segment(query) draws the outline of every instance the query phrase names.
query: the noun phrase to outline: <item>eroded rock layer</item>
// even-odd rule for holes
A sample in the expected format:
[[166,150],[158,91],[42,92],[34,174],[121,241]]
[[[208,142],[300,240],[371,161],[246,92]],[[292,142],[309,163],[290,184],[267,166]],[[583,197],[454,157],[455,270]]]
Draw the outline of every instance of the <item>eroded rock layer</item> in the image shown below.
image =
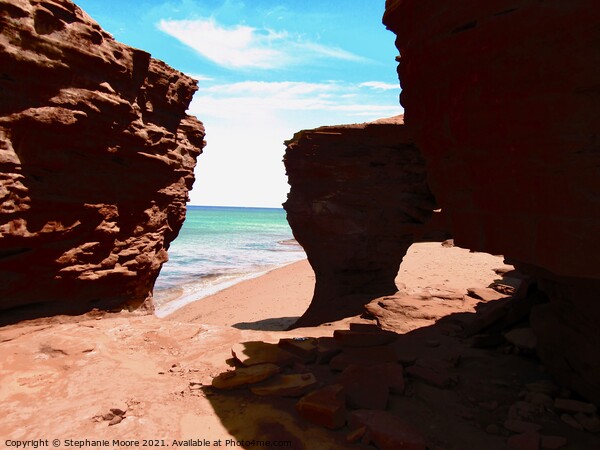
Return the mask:
[[76,5],[67,0],[0,0],[0,309],[4,322],[26,317],[60,313],[78,313],[95,308],[107,309],[138,306],[150,299],[154,282],[167,255],[166,250],[178,233],[184,219],[187,194],[194,180],[193,169],[203,146],[204,130],[201,123],[184,112],[197,88],[195,81],[142,51],[118,43]]
[[600,281],[600,86],[600,4],[594,0],[553,1],[521,0],[501,0],[454,2],[438,2],[430,0],[388,0],[384,23],[397,34],[396,44],[402,56],[398,71],[403,89],[401,100],[406,112],[406,122],[426,159],[431,188],[449,220],[457,245],[509,257],[519,268],[538,278],[540,287],[550,298],[550,303],[532,316],[539,340],[539,353],[557,379],[600,404],[600,347],[598,286]]
[[286,142],[287,148],[284,160],[291,189],[284,207],[295,238],[304,248],[316,276],[316,286],[311,305],[295,326],[310,326],[360,313],[364,304],[375,297],[396,292],[395,277],[408,247],[424,233],[424,224],[428,223],[436,206],[426,181],[424,160],[400,117],[365,124],[324,127],[298,132],[292,140]]

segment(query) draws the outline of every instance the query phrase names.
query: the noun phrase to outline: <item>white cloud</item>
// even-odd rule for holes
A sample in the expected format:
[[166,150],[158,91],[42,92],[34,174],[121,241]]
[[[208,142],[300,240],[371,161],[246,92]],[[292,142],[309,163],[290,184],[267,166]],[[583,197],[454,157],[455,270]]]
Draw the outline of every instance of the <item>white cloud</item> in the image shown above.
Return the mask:
[[370,91],[365,91],[362,85],[334,82],[318,83],[282,81],[278,82],[245,81],[236,83],[214,85],[200,90],[195,96],[192,111],[200,116],[206,115],[230,118],[241,114],[246,117],[255,115],[260,111],[272,114],[284,114],[317,111],[321,114],[326,113],[333,117],[338,115],[342,121],[345,114],[349,114],[368,117],[373,119],[400,114],[401,109],[397,102],[397,97],[382,96],[382,98],[374,98]]
[[324,125],[330,125],[363,122],[401,114],[402,110],[396,95],[387,91],[375,91],[371,88],[356,84],[334,81],[319,83],[281,81],[277,82],[244,81],[230,84],[215,84],[200,89],[195,95],[189,111],[205,123],[207,135],[207,146],[198,161],[196,183],[191,195],[191,204],[265,206],[280,206],[286,197],[289,187],[282,162],[284,151],[283,141],[291,139],[295,132]]
[[388,83],[377,81],[370,81],[359,84],[362,87],[366,87],[378,90],[399,90],[400,88],[399,84],[397,83]]
[[212,86],[204,90],[204,92],[211,93],[217,93],[222,96],[237,95],[247,96],[259,95],[264,98],[265,96],[272,97],[287,96],[285,97],[317,93],[320,92],[326,92],[337,89],[336,85],[332,83],[291,82],[287,81],[274,82],[256,81],[243,81],[239,82]]
[[187,73],[187,75],[199,81],[212,81],[215,79],[212,77],[196,73]]
[[308,60],[323,58],[330,58],[353,61],[360,61],[365,59],[338,47],[330,47],[307,41],[286,32],[278,32],[264,28],[260,29],[243,25],[228,27],[220,25],[213,19],[198,19],[194,20],[161,20],[158,24],[159,29],[177,39],[184,44],[192,48],[206,58],[221,66],[233,69],[245,69],[249,68],[268,69],[275,69],[304,63]]

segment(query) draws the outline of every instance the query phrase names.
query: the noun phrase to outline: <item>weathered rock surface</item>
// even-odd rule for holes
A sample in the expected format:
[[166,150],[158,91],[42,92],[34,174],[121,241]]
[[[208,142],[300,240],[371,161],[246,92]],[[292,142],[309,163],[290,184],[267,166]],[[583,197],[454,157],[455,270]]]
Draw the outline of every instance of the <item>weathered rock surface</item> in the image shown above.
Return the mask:
[[368,442],[373,442],[380,450],[426,450],[427,446],[426,441],[421,433],[415,426],[399,417],[384,411],[359,410],[352,413],[349,420],[351,428],[357,428],[363,426],[367,427]]
[[279,366],[269,363],[259,364],[247,367],[238,368],[232,371],[223,372],[213,379],[212,386],[218,389],[233,389],[260,382],[266,380],[279,372],[280,370]]
[[250,390],[253,394],[261,396],[272,396],[295,397],[299,397],[305,394],[311,390],[316,386],[317,381],[312,373],[304,373],[300,374],[280,375],[259,386],[250,387]]
[[495,0],[455,4],[416,0],[387,0],[384,22],[397,36],[396,44],[401,54],[399,73],[407,123],[426,159],[430,187],[450,223],[450,231],[459,246],[506,256],[521,271],[538,279],[539,288],[548,295],[551,303],[532,312],[532,326],[538,338],[538,353],[557,380],[600,404],[600,333],[596,324],[600,321],[600,303],[596,300],[600,284],[600,164],[598,111],[600,68],[600,6],[596,0],[553,2]]
[[328,385],[318,390],[312,392],[300,399],[296,405],[296,409],[301,417],[309,421],[330,429],[334,429],[341,428],[346,423],[345,396],[345,391],[343,385]]
[[232,356],[244,366],[250,366],[267,363],[274,364],[281,366],[289,366],[299,359],[276,344],[273,344],[260,341],[250,341],[235,344],[231,350]]
[[424,160],[402,120],[401,116],[364,124],[333,126],[301,131],[288,141],[284,160],[291,189],[284,207],[295,237],[304,248],[317,277],[313,301],[308,309],[295,326],[310,326],[360,313],[364,304],[376,297],[397,292],[394,280],[408,247],[426,233],[444,227],[431,219],[436,203],[427,185]]
[[193,169],[203,146],[204,131],[202,124],[185,112],[197,87],[195,81],[142,51],[117,42],[70,0],[0,0],[0,307],[3,323],[29,317],[61,313],[76,314],[96,308],[106,309],[135,308],[150,300],[153,286],[162,264],[166,261],[169,244],[177,235],[184,219],[187,194],[194,181]]
[[390,392],[400,394],[404,392],[405,386],[405,382],[403,376],[403,368],[400,364],[392,363],[383,363],[385,364],[365,365],[350,365],[342,372],[338,380],[340,384],[346,388],[347,402],[348,406],[357,409],[386,409]]

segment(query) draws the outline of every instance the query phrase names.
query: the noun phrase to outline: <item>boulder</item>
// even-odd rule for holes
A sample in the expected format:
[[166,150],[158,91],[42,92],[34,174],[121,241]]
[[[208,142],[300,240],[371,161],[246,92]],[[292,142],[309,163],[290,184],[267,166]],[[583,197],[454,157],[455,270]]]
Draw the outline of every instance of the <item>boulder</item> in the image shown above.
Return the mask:
[[338,382],[345,387],[346,391],[347,405],[352,408],[357,409],[386,409],[390,392],[397,393],[403,393],[405,386],[403,375],[403,369],[401,365],[392,363],[379,364],[366,366],[356,365],[350,365],[340,375]]
[[96,308],[106,310],[135,309],[142,305],[152,309],[152,290],[162,265],[166,261],[169,245],[178,234],[185,217],[188,194],[194,181],[194,167],[204,145],[204,129],[201,123],[185,113],[197,88],[195,80],[151,57],[148,53],[119,43],[70,0],[0,0],[0,278],[0,325],[24,319],[59,314],[80,314]]
[[428,185],[449,222],[448,227],[457,246],[504,256],[519,271],[535,279],[540,290],[548,296],[550,304],[532,312],[532,327],[538,339],[537,353],[556,380],[600,405],[600,303],[596,297],[600,287],[600,213],[598,198],[600,190],[600,153],[597,148],[600,125],[596,101],[600,76],[600,54],[598,50],[600,10],[597,0],[575,0],[564,2],[493,0],[482,2],[442,2],[415,0],[387,0],[383,23],[397,35],[395,43],[401,55],[398,72],[402,87],[401,102],[405,110],[405,123],[426,160]]
[[368,439],[376,445],[379,450],[427,450],[426,442],[424,437],[418,429],[408,422],[399,417],[384,411],[359,410],[354,412],[350,415],[349,422],[350,428],[355,428],[366,427]]
[[428,237],[444,239],[446,235],[440,213],[433,213],[438,206],[427,185],[425,162],[403,122],[402,116],[363,124],[332,126],[300,131],[286,143],[285,164],[290,190],[284,207],[295,238],[305,250],[316,277],[314,296],[308,309],[294,326],[311,326],[362,313],[362,306],[375,297],[391,294],[398,290],[394,282],[401,262],[409,246],[416,241]]
[[336,385],[329,385],[314,391],[306,395],[299,400],[296,405],[296,409],[301,417],[311,422],[325,427],[331,429],[337,429],[342,427],[346,422],[345,397],[344,387],[338,384]]

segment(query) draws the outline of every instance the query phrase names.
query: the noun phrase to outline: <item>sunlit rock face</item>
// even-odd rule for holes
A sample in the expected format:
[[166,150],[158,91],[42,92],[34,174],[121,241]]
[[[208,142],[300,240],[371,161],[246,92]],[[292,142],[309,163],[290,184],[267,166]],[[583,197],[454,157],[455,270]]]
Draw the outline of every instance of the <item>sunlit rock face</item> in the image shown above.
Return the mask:
[[402,56],[398,71],[403,89],[400,101],[405,108],[406,122],[426,159],[430,186],[451,224],[452,233],[458,245],[495,254],[502,254],[539,280],[539,286],[550,299],[550,303],[534,309],[531,320],[539,340],[538,352],[557,379],[600,404],[600,298],[600,93],[600,4],[594,0],[541,2],[533,0],[502,0],[451,2],[427,0],[387,0],[384,22],[397,36],[396,44]]
[[295,326],[310,326],[361,313],[365,303],[378,296],[397,292],[395,280],[402,259],[410,245],[423,236],[432,224],[431,219],[436,202],[427,185],[424,160],[400,116],[365,124],[333,126],[301,131],[288,142],[284,160],[291,189],[284,207],[295,238],[304,248],[316,276],[316,286],[311,305]]
[[62,313],[81,313],[92,309],[135,308],[150,300],[152,287],[167,254],[169,243],[176,237],[184,219],[188,192],[194,181],[193,169],[203,146],[204,130],[202,124],[185,112],[197,87],[195,81],[145,53],[117,42],[77,6],[67,0],[0,0],[0,310],[3,324],[21,318]]

